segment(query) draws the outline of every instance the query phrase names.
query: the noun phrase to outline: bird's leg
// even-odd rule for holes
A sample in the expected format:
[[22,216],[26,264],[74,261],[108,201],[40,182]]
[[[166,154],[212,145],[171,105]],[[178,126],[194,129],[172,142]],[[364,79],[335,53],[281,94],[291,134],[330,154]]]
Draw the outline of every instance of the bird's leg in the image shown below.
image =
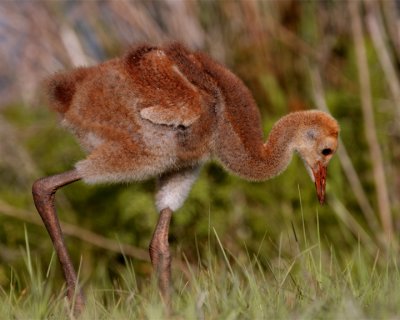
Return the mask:
[[57,189],[78,180],[82,178],[76,170],[72,170],[59,174],[43,178],[38,180],[33,184],[32,191],[34,202],[37,209],[51,238],[59,260],[67,285],[67,295],[70,302],[74,302],[74,313],[78,314],[83,310],[85,302],[83,294],[77,283],[77,276],[67,250],[57,215],[54,202]]
[[164,302],[169,312],[170,309],[171,302],[170,299],[171,275],[171,255],[170,255],[168,239],[169,226],[173,210],[166,208],[160,211],[159,219],[150,244],[149,249],[150,256],[152,264],[157,276],[159,288]]

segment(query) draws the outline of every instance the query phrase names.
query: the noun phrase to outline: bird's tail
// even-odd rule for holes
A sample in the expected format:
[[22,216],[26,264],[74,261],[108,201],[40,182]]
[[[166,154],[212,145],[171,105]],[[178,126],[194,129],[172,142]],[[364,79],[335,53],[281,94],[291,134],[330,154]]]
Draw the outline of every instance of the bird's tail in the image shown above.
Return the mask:
[[76,91],[77,85],[84,80],[88,73],[88,68],[78,68],[68,72],[62,73],[58,73],[54,74],[48,78],[44,81],[44,85],[49,101],[50,107],[59,113],[63,114],[68,111]]

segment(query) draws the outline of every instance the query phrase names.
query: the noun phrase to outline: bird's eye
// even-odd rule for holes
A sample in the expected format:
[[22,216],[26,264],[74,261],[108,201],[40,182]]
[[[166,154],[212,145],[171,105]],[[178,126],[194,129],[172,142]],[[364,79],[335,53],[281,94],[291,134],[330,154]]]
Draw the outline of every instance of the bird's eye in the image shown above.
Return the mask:
[[332,149],[328,148],[326,148],[322,150],[322,154],[325,156],[330,155],[332,153]]

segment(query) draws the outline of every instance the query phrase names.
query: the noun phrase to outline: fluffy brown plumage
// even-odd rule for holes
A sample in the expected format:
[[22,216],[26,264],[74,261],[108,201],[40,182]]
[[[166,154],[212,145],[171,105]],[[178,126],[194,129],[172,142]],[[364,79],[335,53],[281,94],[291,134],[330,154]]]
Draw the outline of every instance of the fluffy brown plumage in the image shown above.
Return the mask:
[[72,130],[89,154],[87,158],[77,164],[77,168],[87,182],[133,180],[141,180],[172,170],[198,165],[213,156],[217,157],[226,168],[242,177],[254,180],[268,179],[283,169],[279,159],[286,163],[286,154],[280,145],[294,134],[295,129],[309,125],[327,127],[337,137],[338,125],[331,117],[321,112],[302,112],[284,119],[289,123],[274,128],[283,130],[270,136],[268,147],[264,145],[259,111],[250,92],[238,77],[204,54],[191,52],[178,43],[161,48],[142,46],[133,49],[124,56],[90,68],[81,68],[65,74],[58,74],[49,80],[50,99],[55,110],[62,114],[63,123]]
[[[48,79],[47,86],[51,107],[61,115],[62,123],[74,133],[89,155],[77,163],[73,171],[38,180],[32,187],[36,206],[52,238],[68,284],[68,295],[71,299],[76,283],[76,276],[63,241],[54,207],[54,194],[58,188],[80,179],[90,183],[100,182],[137,181],[153,177],[159,178],[156,202],[160,217],[150,248],[152,262],[159,275],[161,292],[167,304],[169,300],[170,260],[168,245],[168,227],[172,212],[183,204],[202,164],[210,158],[216,158],[228,170],[248,180],[261,180],[268,179],[282,172],[288,165],[294,152],[299,153],[316,187],[320,203],[324,200],[327,165],[336,149],[339,127],[336,121],[328,114],[317,111],[307,111],[292,113],[279,120],[272,129],[266,143],[264,143],[260,114],[251,93],[238,77],[205,54],[191,51],[179,44],[175,43],[161,47],[143,45],[132,49],[125,55],[92,67],[76,69],[65,73],[59,73]],[[83,295],[78,294],[77,305],[83,306]]]

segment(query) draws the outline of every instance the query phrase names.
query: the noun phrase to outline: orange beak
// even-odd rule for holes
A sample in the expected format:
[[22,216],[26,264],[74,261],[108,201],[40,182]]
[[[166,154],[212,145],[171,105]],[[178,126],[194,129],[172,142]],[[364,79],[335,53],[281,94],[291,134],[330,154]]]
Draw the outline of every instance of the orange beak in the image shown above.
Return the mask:
[[321,205],[324,204],[325,199],[326,179],[327,171],[327,167],[318,162],[317,164],[317,168],[312,170],[314,177],[317,195],[319,201]]

